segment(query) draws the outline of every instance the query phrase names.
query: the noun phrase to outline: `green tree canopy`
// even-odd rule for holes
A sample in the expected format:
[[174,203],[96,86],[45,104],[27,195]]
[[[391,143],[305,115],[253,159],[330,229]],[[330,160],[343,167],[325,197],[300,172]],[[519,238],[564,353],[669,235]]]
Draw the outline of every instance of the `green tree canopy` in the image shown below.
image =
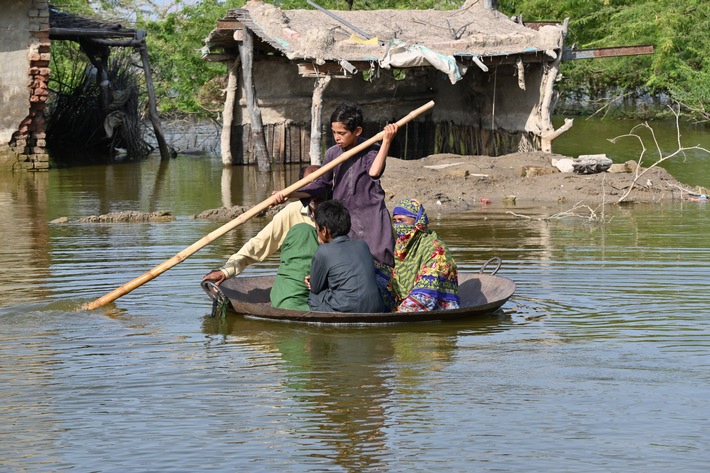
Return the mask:
[[684,104],[690,112],[705,120],[709,118],[707,108],[710,103],[710,60],[707,53],[710,47],[710,2],[702,0],[544,0],[499,0],[499,9],[509,14],[523,14],[525,20],[534,21],[570,19],[568,45],[580,48],[592,48],[650,44],[654,46],[654,55],[646,56],[571,61],[563,65],[562,71],[566,78],[560,87],[567,92],[582,92],[598,97],[629,93],[668,94],[671,98]]
[[[710,1],[700,0],[498,0],[498,9],[509,16],[521,14],[526,21],[559,21],[570,18],[567,45],[582,49],[604,47],[652,44],[656,49],[654,55],[601,59],[566,61],[561,69],[566,79],[558,85],[565,94],[585,94],[598,98],[627,94],[666,94],[685,105],[687,110],[699,117],[709,120],[710,83]],[[82,15],[95,14],[104,19],[125,19],[148,31],[148,47],[162,113],[188,113],[209,114],[213,109],[206,97],[213,95],[209,88],[219,90],[218,80],[225,75],[224,65],[206,63],[202,58],[204,39],[229,9],[244,6],[244,0],[171,0],[167,2],[152,0],[102,0],[96,3],[85,0],[58,0],[53,4],[66,11]],[[462,5],[464,0],[314,0],[322,7],[335,10],[364,9],[453,9]],[[268,0],[283,9],[311,8],[305,0]]]

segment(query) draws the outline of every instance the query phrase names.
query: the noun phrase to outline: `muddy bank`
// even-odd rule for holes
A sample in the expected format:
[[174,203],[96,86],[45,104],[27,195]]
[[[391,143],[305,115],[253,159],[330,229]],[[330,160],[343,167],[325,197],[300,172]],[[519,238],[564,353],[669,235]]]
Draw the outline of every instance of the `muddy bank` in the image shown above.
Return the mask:
[[[418,199],[429,209],[437,208],[442,212],[462,211],[478,207],[482,204],[495,203],[527,206],[557,204],[567,204],[571,206],[577,203],[594,206],[604,203],[615,203],[624,195],[634,179],[634,174],[630,172],[615,173],[579,174],[571,172],[559,172],[552,162],[566,156],[541,153],[516,153],[497,157],[448,155],[434,155],[415,161],[405,161],[389,158],[386,171],[382,178],[382,185],[386,192],[388,207],[400,199],[413,197]],[[660,202],[687,198],[690,188],[677,181],[663,168],[654,168],[647,171],[624,201],[640,203]]]
[[[386,194],[386,204],[391,210],[398,201],[405,198],[415,198],[421,201],[430,212],[449,213],[476,209],[486,205],[533,207],[572,207],[578,204],[596,207],[604,203],[615,204],[628,190],[634,179],[633,172],[585,174],[559,171],[552,163],[567,156],[540,153],[516,153],[498,157],[443,154],[430,156],[417,160],[406,161],[390,157],[381,182]],[[678,181],[663,168],[651,168],[639,180],[624,201],[632,203],[658,203],[676,200],[690,200],[689,192],[708,194],[707,189],[692,188]],[[157,212],[120,212],[82,218],[75,221],[82,223],[155,222],[175,220],[170,211]],[[188,217],[228,222],[249,210],[251,206],[235,206],[210,209]],[[256,217],[268,220],[281,209],[283,205],[268,209]],[[70,219],[63,217],[50,223],[68,223]],[[632,171],[636,164],[631,162],[627,169]]]
[[[615,173],[607,172],[586,175],[559,171],[553,164],[553,160],[565,159],[565,155],[538,153],[516,153],[498,157],[443,154],[430,156],[417,160],[406,161],[390,157],[381,182],[386,194],[386,205],[391,209],[400,199],[415,198],[421,201],[427,209],[441,213],[457,212],[478,208],[482,205],[496,204],[508,206],[572,206],[579,204],[595,207],[604,203],[610,204],[615,203],[624,195],[634,179],[634,174],[630,172]],[[646,203],[663,202],[688,198],[688,191],[699,191],[679,182],[662,168],[653,168],[645,173],[624,201],[632,203]],[[206,210],[194,217],[220,220],[231,220],[249,208],[235,205],[235,207]],[[261,216],[269,218],[282,207],[271,208]],[[635,163],[631,162],[628,170],[635,169]]]

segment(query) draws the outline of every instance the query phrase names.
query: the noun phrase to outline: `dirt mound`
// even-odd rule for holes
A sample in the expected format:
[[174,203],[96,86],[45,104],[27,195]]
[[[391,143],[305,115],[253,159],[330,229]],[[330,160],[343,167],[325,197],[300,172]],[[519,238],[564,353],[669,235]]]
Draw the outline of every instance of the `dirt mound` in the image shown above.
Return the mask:
[[[200,212],[199,214],[193,215],[193,218],[198,219],[207,219],[221,221],[229,221],[236,218],[250,209],[252,207],[236,205],[231,207],[222,207],[214,209],[210,209]],[[255,215],[255,217],[266,217],[270,219],[287,204],[282,204],[277,206],[271,207]]]
[[[593,206],[603,203],[616,203],[632,184],[634,174],[605,172],[585,175],[559,172],[552,162],[566,156],[540,153],[516,153],[498,157],[440,154],[413,161],[388,158],[386,170],[381,181],[387,195],[387,206],[392,207],[402,198],[415,198],[421,201],[427,209],[438,209],[442,212],[454,212],[480,207],[481,203],[496,203],[532,205],[543,205],[552,203],[573,205],[579,203]],[[643,175],[625,201],[632,202],[658,202],[681,198],[687,195],[688,187],[681,184],[662,168],[653,168]]]
[[97,216],[91,216],[78,219],[78,222],[83,223],[114,223],[137,222],[165,222],[175,220],[175,217],[168,211],[145,212],[133,211],[127,211],[125,212],[114,212]]

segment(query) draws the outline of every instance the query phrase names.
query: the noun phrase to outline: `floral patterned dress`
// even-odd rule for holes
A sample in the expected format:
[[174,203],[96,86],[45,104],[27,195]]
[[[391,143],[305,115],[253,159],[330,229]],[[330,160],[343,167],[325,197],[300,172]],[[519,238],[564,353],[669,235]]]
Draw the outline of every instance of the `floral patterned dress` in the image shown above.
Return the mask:
[[397,237],[395,245],[395,268],[389,283],[390,291],[394,299],[395,310],[399,312],[412,312],[445,309],[454,309],[459,307],[457,266],[444,242],[440,240],[435,231],[428,229],[428,218],[421,203],[413,200],[404,200],[395,207],[393,215],[405,215],[415,218],[415,224],[396,223],[394,227]]

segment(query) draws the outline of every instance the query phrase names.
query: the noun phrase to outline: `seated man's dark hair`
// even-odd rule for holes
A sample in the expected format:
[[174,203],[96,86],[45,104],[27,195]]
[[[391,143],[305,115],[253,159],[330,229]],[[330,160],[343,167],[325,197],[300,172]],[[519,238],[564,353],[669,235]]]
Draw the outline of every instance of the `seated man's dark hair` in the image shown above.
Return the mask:
[[318,165],[305,165],[307,166],[302,166],[299,170],[299,180],[302,179],[306,176],[317,170],[322,166]]
[[345,102],[337,106],[331,116],[330,123],[341,123],[345,125],[346,129],[352,132],[358,127],[363,127],[363,114],[361,109],[357,105]]
[[346,235],[350,232],[351,226],[351,222],[349,213],[346,207],[338,200],[328,200],[316,206],[314,218],[317,225],[320,229],[324,228],[329,230],[331,239],[340,236]]

